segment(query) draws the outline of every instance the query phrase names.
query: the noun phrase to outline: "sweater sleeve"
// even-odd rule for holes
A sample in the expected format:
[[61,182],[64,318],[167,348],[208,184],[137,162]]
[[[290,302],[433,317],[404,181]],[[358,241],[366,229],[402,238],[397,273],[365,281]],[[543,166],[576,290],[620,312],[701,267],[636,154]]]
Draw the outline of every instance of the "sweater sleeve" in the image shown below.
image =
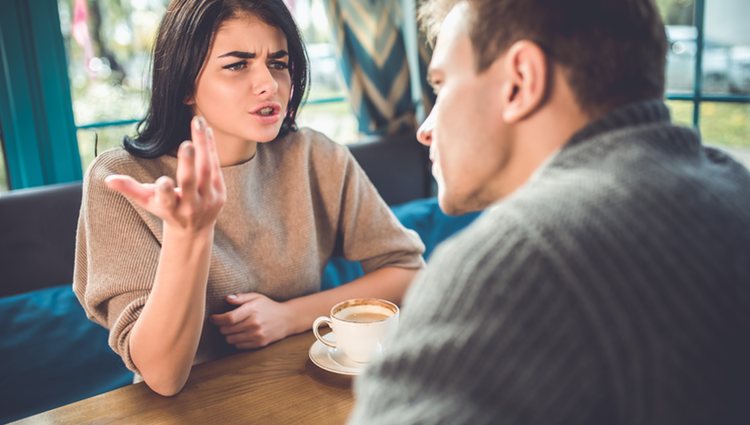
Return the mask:
[[417,233],[404,227],[398,220],[379,194],[365,173],[348,150],[346,149],[345,171],[343,184],[338,227],[340,244],[343,256],[348,260],[359,261],[365,273],[384,267],[398,267],[416,269],[423,267],[424,263],[422,256],[425,248]]
[[157,237],[144,219],[145,212],[140,212],[121,195],[105,186],[104,180],[108,175],[122,173],[122,158],[104,153],[90,166],[84,178],[82,205],[78,222],[73,290],[90,319],[109,329],[109,346],[120,355],[128,369],[138,373],[129,352],[129,339],[130,331],[145,304],[152,286],[158,262],[160,243]]
[[438,248],[425,272],[420,275],[408,293],[397,332],[391,336],[386,355],[371,365],[355,384],[357,403],[350,419],[351,424],[536,424],[584,423],[598,414],[591,409],[604,389],[601,380],[602,365],[591,347],[595,345],[580,306],[570,292],[560,284],[557,266],[545,256],[546,249],[510,218],[489,222],[484,218],[482,225],[469,228],[462,235]]

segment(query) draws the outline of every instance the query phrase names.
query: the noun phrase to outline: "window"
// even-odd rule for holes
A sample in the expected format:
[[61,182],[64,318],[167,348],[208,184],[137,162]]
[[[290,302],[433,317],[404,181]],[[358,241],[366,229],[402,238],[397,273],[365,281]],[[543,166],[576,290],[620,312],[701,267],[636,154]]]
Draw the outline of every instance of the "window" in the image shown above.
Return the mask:
[[322,0],[287,0],[305,41],[310,62],[311,79],[307,103],[301,110],[298,121],[299,126],[307,126],[322,132],[335,141],[342,143],[352,143],[357,141],[358,129],[357,120],[348,101],[346,89],[338,62],[338,54],[333,42]]
[[667,57],[667,97],[675,122],[699,127],[705,144],[717,145],[731,153],[746,165],[750,165],[750,35],[745,27],[746,16],[750,16],[750,3],[745,0],[657,0],[665,21],[669,45]]
[[[85,169],[98,152],[122,145],[124,135],[133,135],[138,121],[146,112],[148,96],[150,53],[159,23],[165,11],[168,0],[98,0],[94,1],[76,0],[58,0],[61,27],[67,52],[70,83],[81,162]],[[294,14],[307,45],[311,64],[311,84],[307,104],[300,110],[299,126],[310,126],[326,134],[334,140],[345,143],[355,141],[357,134],[357,124],[346,97],[346,92],[321,0],[287,0],[290,9]]]
[[84,170],[99,151],[121,146],[124,135],[134,135],[136,122],[145,114],[148,96],[149,66],[151,47],[159,23],[165,11],[168,0],[134,0],[130,1],[112,0],[58,0],[61,28],[64,39],[68,61],[68,68],[79,149]]

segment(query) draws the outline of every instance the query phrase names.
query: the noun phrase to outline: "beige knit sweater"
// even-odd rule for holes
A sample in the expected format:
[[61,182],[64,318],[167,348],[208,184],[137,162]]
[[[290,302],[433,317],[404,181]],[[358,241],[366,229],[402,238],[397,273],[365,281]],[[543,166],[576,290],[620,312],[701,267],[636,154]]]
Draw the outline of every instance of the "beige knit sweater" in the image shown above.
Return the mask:
[[[320,291],[322,269],[332,255],[341,255],[350,260],[360,261],[365,272],[388,266],[421,268],[424,247],[417,234],[402,227],[346,148],[309,129],[302,129],[274,142],[258,145],[256,157],[242,164],[222,168],[227,189],[227,200],[217,220],[207,288],[206,316],[230,310],[224,296],[236,293],[259,292],[279,302]],[[105,186],[104,178],[112,174],[127,174],[142,182],[151,182],[163,175],[175,177],[177,158],[165,155],[154,160],[133,157],[121,148],[100,154],[87,170],[77,236],[76,261],[73,288],[90,319],[110,329],[109,344],[123,359],[128,368],[137,372],[129,353],[129,334],[147,299],[155,277],[162,238],[162,221]],[[230,353],[233,349],[209,321],[205,320],[195,364]]]

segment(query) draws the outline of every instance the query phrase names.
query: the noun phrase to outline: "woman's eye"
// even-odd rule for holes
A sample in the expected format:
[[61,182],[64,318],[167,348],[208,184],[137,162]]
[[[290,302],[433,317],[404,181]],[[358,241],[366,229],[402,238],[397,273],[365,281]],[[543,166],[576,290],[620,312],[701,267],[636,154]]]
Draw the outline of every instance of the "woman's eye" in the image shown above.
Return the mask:
[[270,69],[281,70],[288,69],[288,65],[286,62],[280,61],[274,61],[269,64]]
[[234,63],[225,66],[222,68],[232,71],[238,71],[246,68],[247,66],[247,62],[245,61],[242,61]]

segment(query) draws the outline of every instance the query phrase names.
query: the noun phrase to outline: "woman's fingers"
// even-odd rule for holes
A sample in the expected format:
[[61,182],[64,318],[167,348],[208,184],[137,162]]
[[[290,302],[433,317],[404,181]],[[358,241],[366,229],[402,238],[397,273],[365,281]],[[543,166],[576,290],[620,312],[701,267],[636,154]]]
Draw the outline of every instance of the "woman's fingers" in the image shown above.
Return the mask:
[[192,141],[184,141],[177,150],[178,161],[175,179],[163,176],[154,184],[142,184],[127,176],[118,175],[107,177],[106,182],[107,186],[119,192],[136,204],[171,224],[186,230],[194,230],[206,228],[214,223],[226,199],[226,192],[218,155],[211,130],[203,117],[195,116],[191,123]]
[[153,197],[155,193],[154,185],[141,184],[131,177],[126,175],[111,175],[105,178],[105,183],[109,188],[118,192],[130,199],[140,206],[146,208]]
[[163,176],[156,180],[155,187],[156,185],[155,198],[156,203],[166,214],[172,215],[172,213],[177,204],[177,200],[174,188],[175,188],[174,181],[170,178],[166,176]]
[[225,327],[234,326],[244,322],[250,318],[255,313],[251,306],[246,305],[242,305],[234,309],[224,313],[211,315],[210,319],[213,324],[220,327]]
[[114,175],[106,178],[105,182],[108,187],[121,193],[137,205],[156,215],[167,223],[191,231],[203,229],[214,224],[217,216],[223,205],[226,195],[218,157],[210,130],[202,117],[194,117],[191,127],[193,141],[184,141],[177,151],[178,161],[175,179],[166,176],[160,177],[154,184],[145,184],[139,183],[131,177],[123,175]]
[[225,336],[228,336],[241,333],[259,328],[259,325],[255,321],[249,318],[233,325],[223,326],[218,327],[220,333]]
[[211,163],[211,182],[215,191],[219,194],[224,194],[225,190],[223,175],[219,158],[212,129],[209,127],[206,132],[209,151],[210,151]]
[[179,201],[174,181],[170,177],[162,176],[154,184],[144,183],[140,183],[131,177],[124,175],[114,175],[106,177],[105,182],[108,187],[120,193],[140,207],[156,215],[162,219],[168,221],[173,219],[175,215],[175,210]]
[[193,203],[196,197],[195,162],[195,149],[193,143],[189,141],[185,141],[180,146],[178,152],[177,181],[180,188],[181,200],[189,204]]
[[192,139],[195,149],[195,158],[196,186],[198,193],[202,195],[206,194],[210,188],[211,180],[211,156],[206,139],[206,133],[207,125],[203,117],[197,116],[193,118],[191,127],[192,135]]
[[257,328],[255,329],[250,329],[240,333],[225,335],[225,340],[229,345],[234,345],[238,348],[255,348],[264,346],[269,344],[273,340],[264,334],[262,329]]

